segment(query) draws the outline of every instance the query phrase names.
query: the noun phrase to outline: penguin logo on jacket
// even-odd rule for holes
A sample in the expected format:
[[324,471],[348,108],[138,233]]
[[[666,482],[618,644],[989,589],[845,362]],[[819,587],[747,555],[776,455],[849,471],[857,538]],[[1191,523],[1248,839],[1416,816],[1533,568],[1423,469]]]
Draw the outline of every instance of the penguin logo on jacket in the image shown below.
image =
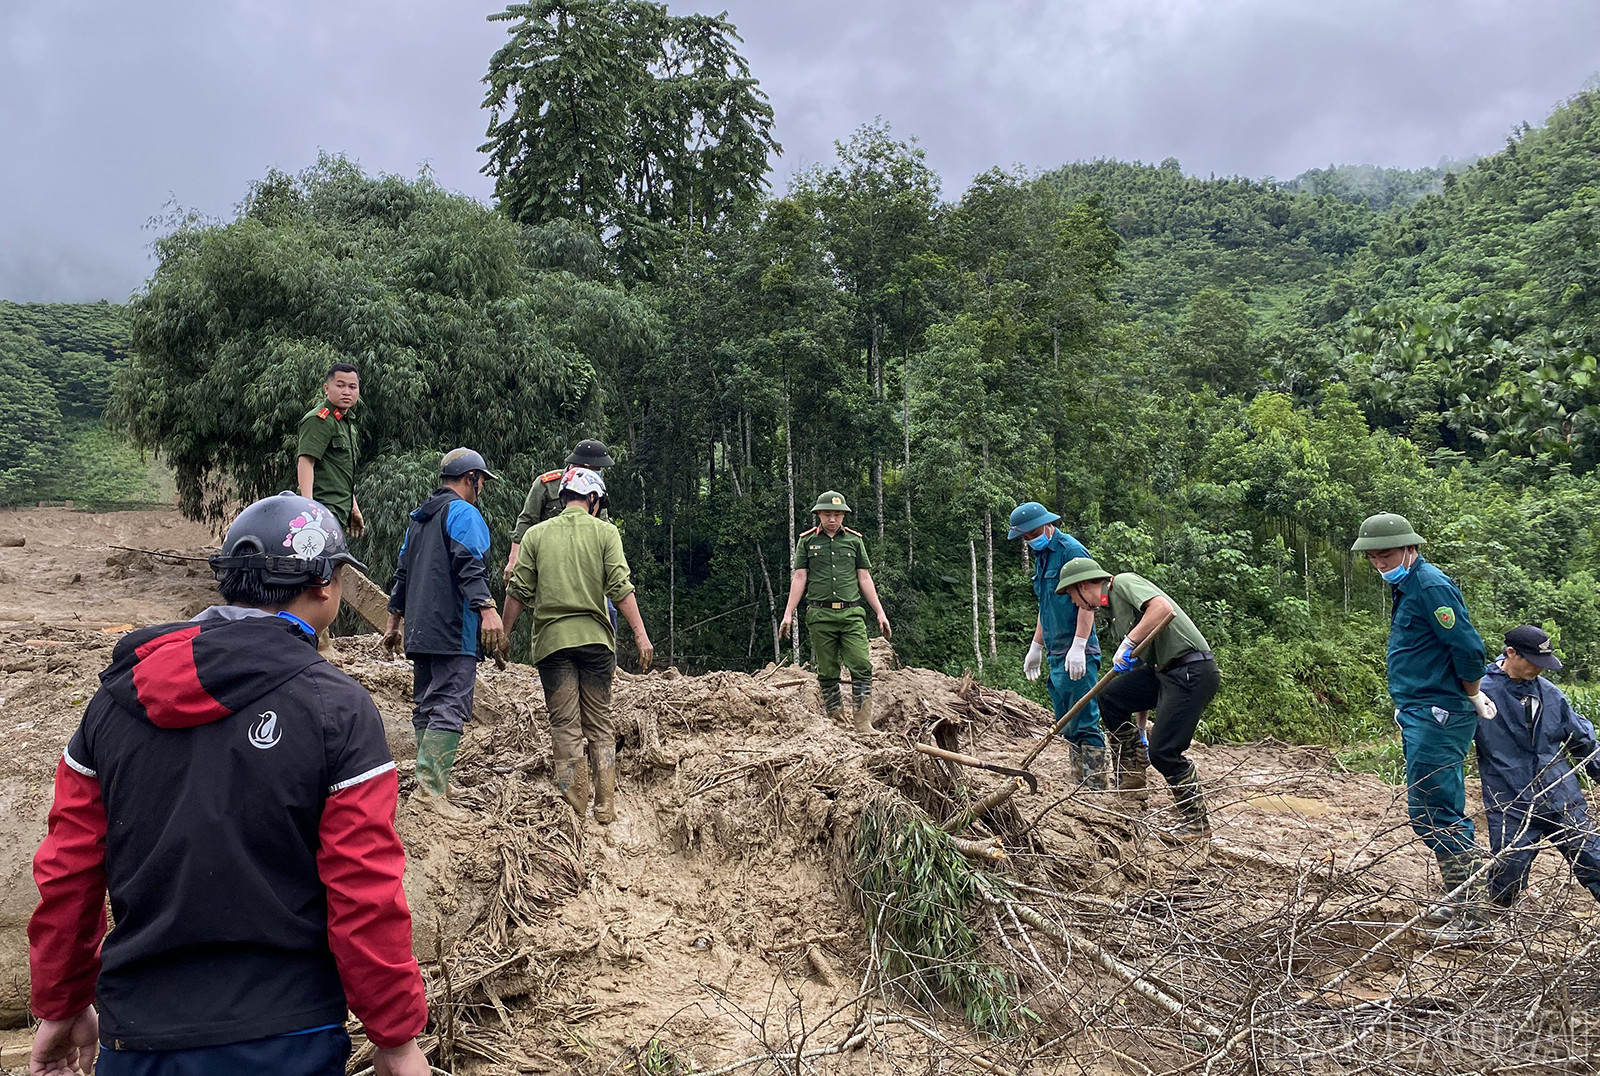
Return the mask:
[[282,732],[278,725],[278,717],[274,711],[269,710],[262,713],[249,731],[249,741],[253,747],[264,750],[272,748],[281,740]]

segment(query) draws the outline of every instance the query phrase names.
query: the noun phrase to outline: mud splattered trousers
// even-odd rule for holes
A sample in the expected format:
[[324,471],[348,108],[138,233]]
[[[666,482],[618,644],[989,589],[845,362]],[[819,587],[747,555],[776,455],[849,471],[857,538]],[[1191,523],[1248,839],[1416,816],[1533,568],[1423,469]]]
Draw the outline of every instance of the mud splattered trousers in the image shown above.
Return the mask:
[[1509,906],[1527,886],[1530,872],[1542,840],[1548,839],[1569,863],[1577,879],[1596,899],[1600,901],[1600,835],[1593,827],[1585,804],[1579,803],[1564,808],[1540,810],[1530,815],[1524,811],[1487,811],[1486,816],[1490,849],[1498,858],[1487,874],[1490,897],[1498,904]]
[[[1066,654],[1052,653],[1047,655],[1049,673],[1048,688],[1056,719],[1060,718],[1090,690],[1098,680],[1101,658],[1099,654],[1086,654],[1085,676],[1072,680],[1068,675],[1065,664]],[[1062,737],[1076,746],[1105,746],[1098,699],[1086,706],[1061,732]]]
[[1420,706],[1397,710],[1395,719],[1401,730],[1404,751],[1408,814],[1413,829],[1431,851],[1443,856],[1466,856],[1475,854],[1475,828],[1465,811],[1465,760],[1476,731],[1478,719],[1475,711],[1452,712],[1440,707]]
[[865,610],[859,606],[836,610],[817,605],[807,605],[806,620],[814,655],[819,685],[826,710],[830,712],[841,709],[840,680],[841,664],[850,670],[853,698],[857,705],[871,694],[871,668]]
[[615,652],[605,644],[587,644],[555,651],[537,663],[551,725],[552,755],[557,761],[584,757],[586,739],[598,765],[612,765],[615,760],[615,733],[611,710],[611,696],[615,667]]
[[474,655],[443,655],[411,654],[414,670],[413,693],[413,726],[417,733],[430,729],[460,734],[472,717],[477,659]]
[[1133,715],[1142,710],[1154,710],[1149,730],[1148,754],[1151,765],[1172,785],[1182,780],[1192,765],[1185,755],[1202,715],[1220,687],[1220,673],[1214,658],[1204,658],[1159,671],[1143,662],[1114,679],[1098,698],[1105,729],[1120,738],[1130,738],[1138,734]]

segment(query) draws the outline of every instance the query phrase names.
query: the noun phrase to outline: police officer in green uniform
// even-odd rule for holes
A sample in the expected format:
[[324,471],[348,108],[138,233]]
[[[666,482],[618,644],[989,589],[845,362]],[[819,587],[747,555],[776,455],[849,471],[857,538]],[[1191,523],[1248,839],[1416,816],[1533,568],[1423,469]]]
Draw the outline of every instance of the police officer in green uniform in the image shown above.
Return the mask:
[[[587,439],[579,442],[566,459],[566,468],[552,470],[537,476],[529,490],[512,532],[512,541],[508,558],[504,570],[504,577],[509,580],[514,570],[523,537],[530,527],[562,514],[564,508],[561,496],[562,480],[568,468],[575,466],[599,472],[616,464],[605,445],[597,440]],[[609,522],[608,510],[601,507],[596,518]]]
[[329,369],[323,385],[325,400],[306,414],[299,424],[297,447],[297,487],[301,496],[317,501],[331,511],[348,534],[359,537],[364,528],[364,520],[354,493],[356,471],[359,459],[359,433],[351,411],[359,400],[360,382],[357,367],[347,363],[335,363]]
[[[1174,835],[1184,838],[1203,838],[1210,834],[1209,822],[1198,771],[1185,755],[1204,711],[1220,688],[1220,671],[1208,643],[1190,617],[1158,586],[1134,572],[1112,575],[1087,556],[1069,561],[1060,569],[1057,592],[1068,595],[1079,608],[1093,611],[1108,605],[1114,632],[1122,638],[1112,663],[1119,675],[1099,695],[1101,717],[1107,730],[1118,742],[1127,745],[1138,735],[1134,713],[1154,709],[1148,748],[1148,760],[1169,783],[1179,821]],[[1161,628],[1140,658],[1132,651]]]
[[[1408,816],[1415,832],[1435,854],[1447,892],[1456,890],[1477,871],[1481,861],[1472,820],[1465,813],[1465,759],[1480,722],[1497,716],[1493,702],[1479,689],[1485,666],[1485,643],[1471,624],[1460,590],[1443,572],[1419,555],[1424,540],[1403,516],[1383,512],[1365,519],[1351,550],[1362,553],[1393,591],[1393,608],[1387,654],[1388,684],[1403,742],[1407,785]],[[1486,886],[1481,876],[1452,904],[1436,907],[1435,918],[1450,919],[1453,929],[1470,930],[1482,926],[1482,902]]]
[[842,525],[846,514],[852,511],[841,494],[831,490],[822,492],[812,510],[820,523],[799,537],[794,556],[794,570],[780,634],[793,631],[793,615],[803,596],[807,606],[806,621],[814,650],[819,684],[829,718],[841,716],[840,665],[851,671],[855,732],[872,733],[871,668],[863,604],[874,611],[880,632],[886,639],[891,637],[891,625],[881,605],[870,572],[871,565],[862,535]]

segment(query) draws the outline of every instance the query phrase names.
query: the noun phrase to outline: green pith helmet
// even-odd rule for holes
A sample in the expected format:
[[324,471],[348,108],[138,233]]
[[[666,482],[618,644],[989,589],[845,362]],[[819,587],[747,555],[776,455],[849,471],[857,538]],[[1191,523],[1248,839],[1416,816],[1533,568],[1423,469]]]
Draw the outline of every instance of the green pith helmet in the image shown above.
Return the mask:
[[1055,593],[1064,593],[1068,587],[1081,582],[1093,580],[1111,579],[1112,575],[1101,567],[1093,558],[1087,557],[1073,558],[1062,566]]
[[1409,521],[1402,516],[1391,513],[1379,513],[1369,517],[1361,524],[1358,537],[1351,547],[1352,552],[1362,552],[1419,546],[1426,541],[1416,533]]
[[840,492],[828,490],[820,494],[816,503],[811,510],[814,513],[824,511],[840,511],[848,513],[853,512]]

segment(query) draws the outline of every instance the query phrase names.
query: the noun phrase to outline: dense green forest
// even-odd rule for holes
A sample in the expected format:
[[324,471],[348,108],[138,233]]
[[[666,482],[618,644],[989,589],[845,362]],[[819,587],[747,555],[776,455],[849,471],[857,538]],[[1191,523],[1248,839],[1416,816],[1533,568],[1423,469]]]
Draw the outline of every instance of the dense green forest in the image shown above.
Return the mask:
[[22,304],[0,301],[0,504],[45,500],[75,499],[87,503],[122,503],[160,499],[165,495],[159,468],[111,434],[102,420],[117,372],[126,366],[130,347],[126,308],[109,304]]
[[[1557,634],[1576,686],[1600,673],[1600,386],[1593,359],[1600,329],[1600,91],[1583,92],[1476,164],[1418,171],[1326,168],[1287,182],[1185,176],[1180,166],[1093,161],[1033,175],[991,170],[960,192],[945,191],[915,144],[878,122],[840,142],[836,159],[767,192],[772,117],[724,19],[669,20],[652,5],[565,4],[558,24],[536,3],[507,11],[512,44],[490,61],[487,145],[502,205],[491,208],[418,179],[370,175],[337,156],[256,182],[232,223],[183,225],[158,242],[159,268],[125,315],[133,357],[86,349],[116,367],[110,425],[173,467],[183,510],[219,519],[235,502],[288,484],[295,424],[334,359],[361,365],[367,460],[358,491],[372,527],[360,555],[386,576],[408,511],[427,491],[439,452],[465,442],[511,479],[487,496],[499,561],[525,485],[581,436],[603,436],[621,462],[607,477],[658,653],[687,668],[749,668],[792,655],[776,638],[794,539],[819,488],[841,488],[855,506],[904,658],[1039,694],[1019,673],[1034,614],[1024,550],[1004,540],[1006,514],[1019,500],[1043,499],[1108,567],[1150,575],[1190,610],[1219,654],[1225,685],[1203,734],[1354,744],[1387,730],[1385,587],[1346,551],[1360,518],[1378,509],[1407,513],[1430,539],[1426,552],[1460,582],[1486,639],[1527,620]],[[50,413],[61,438],[84,393],[75,339],[1,327],[38,345],[4,344],[0,356],[30,378],[3,402],[22,422]],[[655,44],[597,73],[582,65],[625,7]],[[5,480],[26,491],[32,449],[3,444]],[[606,179],[583,153],[596,140],[615,149]],[[594,129],[559,130],[548,120],[558,103]]]

